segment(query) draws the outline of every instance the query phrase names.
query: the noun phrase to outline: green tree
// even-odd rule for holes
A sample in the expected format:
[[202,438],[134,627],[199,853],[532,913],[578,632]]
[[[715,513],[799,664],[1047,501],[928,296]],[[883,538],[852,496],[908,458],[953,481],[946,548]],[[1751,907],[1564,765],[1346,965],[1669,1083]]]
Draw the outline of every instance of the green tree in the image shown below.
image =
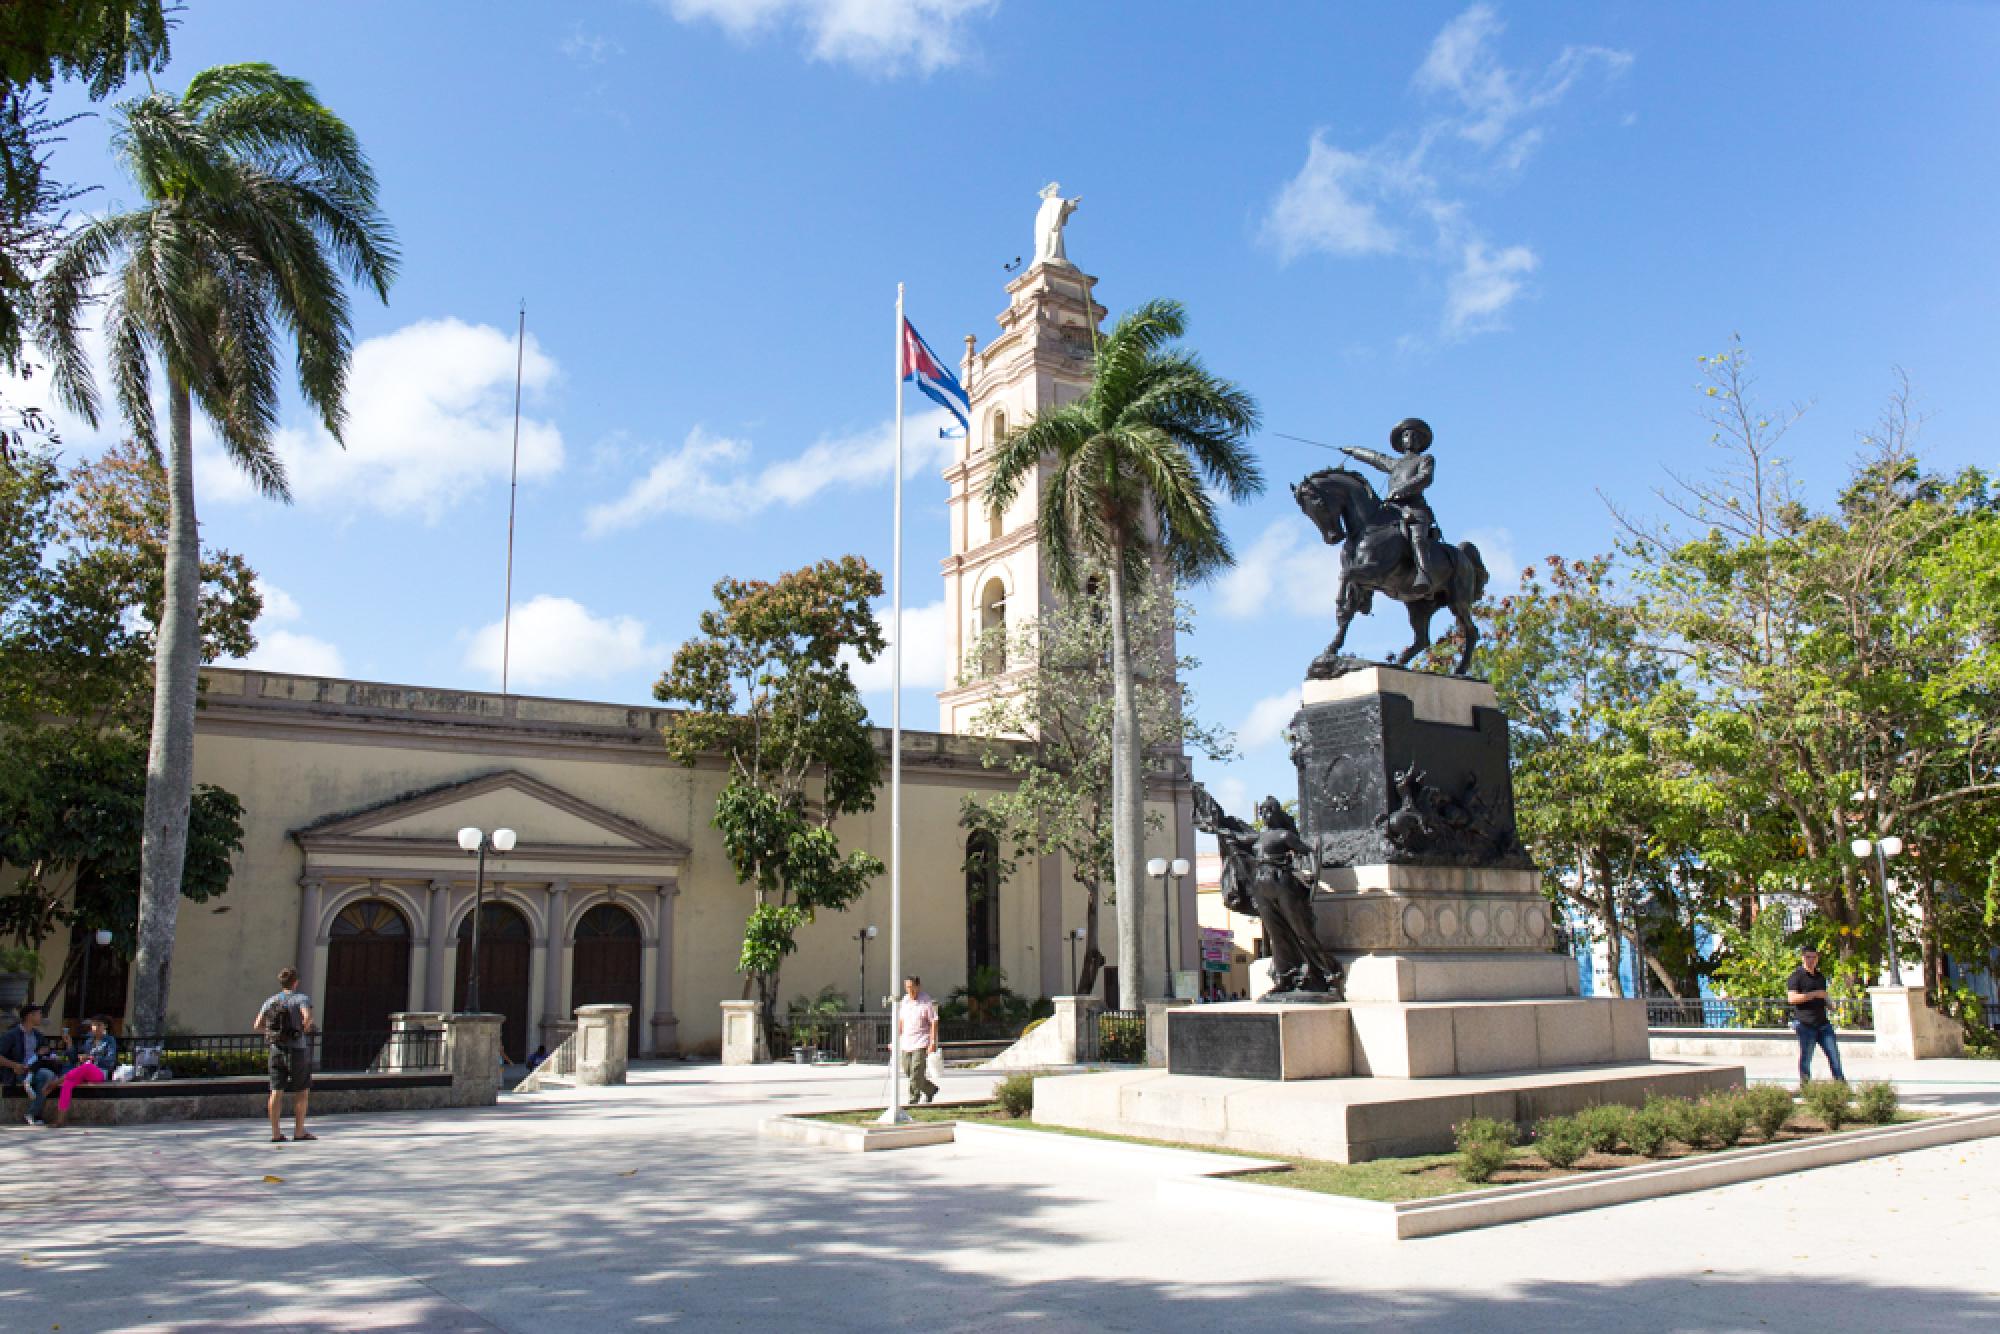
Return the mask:
[[884,868],[878,858],[859,850],[842,852],[833,826],[841,816],[872,809],[882,768],[863,704],[840,655],[844,647],[871,663],[885,646],[869,602],[882,594],[882,577],[858,557],[845,557],[784,574],[774,581],[723,579],[715,585],[716,608],[701,613],[700,636],[684,643],[653,690],[657,699],[687,706],[662,728],[668,754],[687,767],[721,754],[729,770],[712,819],[739,882],[754,889],[739,959],[747,996],[762,1000],[767,1023],[775,1022],[782,961],[797,948],[796,933],[820,911],[843,911]]
[[1031,482],[1040,485],[1039,537],[1054,592],[1074,598],[1094,578],[1102,581],[1111,636],[1113,863],[1119,942],[1121,1007],[1137,1009],[1144,994],[1141,924],[1144,844],[1144,738],[1137,701],[1129,602],[1137,585],[1163,576],[1182,586],[1202,582],[1234,563],[1210,488],[1237,502],[1262,492],[1263,475],[1243,442],[1259,421],[1251,395],[1208,371],[1192,353],[1177,346],[1188,323],[1182,305],[1157,299],[1124,316],[1096,348],[1091,388],[1074,402],[1046,411],[998,442],[986,496],[989,511],[999,515]]
[[180,97],[157,92],[119,107],[114,142],[144,201],[139,208],[88,221],[68,236],[43,277],[37,295],[37,339],[50,355],[53,381],[63,402],[94,423],[100,408],[81,334],[101,282],[110,285],[104,321],[116,401],[138,442],[158,448],[150,384],[155,359],[165,374],[169,420],[165,453],[170,513],[148,769],[134,1022],[154,1030],[164,1021],[193,781],[194,712],[198,687],[200,566],[193,478],[192,411],[198,402],[231,458],[267,496],[290,498],[282,464],[274,448],[284,346],[295,346],[298,388],[332,435],[339,437],[352,334],[343,273],[385,299],[396,265],[390,233],[377,208],[375,177],[352,132],[304,83],[263,64],[239,64],[201,71]]
[[[992,742],[980,755],[983,766],[1008,772],[1017,785],[1007,792],[962,801],[962,823],[992,833],[1005,851],[1003,877],[1022,858],[1058,853],[1085,897],[1083,952],[1077,977],[1070,980],[1076,994],[1090,994],[1104,961],[1098,932],[1102,894],[1113,875],[1112,800],[1112,700],[1106,667],[1111,655],[1110,624],[1101,595],[1085,591],[1021,626],[988,630],[969,657],[976,664],[1004,646],[1006,662],[1034,665],[1008,693],[995,696],[972,716],[972,731]],[[1185,682],[1200,665],[1192,658],[1176,656],[1174,644],[1193,630],[1191,608],[1170,599],[1154,580],[1135,585],[1128,600],[1136,709],[1142,746],[1149,753],[1199,752],[1216,761],[1231,759],[1234,745],[1227,732],[1201,724]],[[1148,828],[1161,824],[1157,813],[1148,814]]]

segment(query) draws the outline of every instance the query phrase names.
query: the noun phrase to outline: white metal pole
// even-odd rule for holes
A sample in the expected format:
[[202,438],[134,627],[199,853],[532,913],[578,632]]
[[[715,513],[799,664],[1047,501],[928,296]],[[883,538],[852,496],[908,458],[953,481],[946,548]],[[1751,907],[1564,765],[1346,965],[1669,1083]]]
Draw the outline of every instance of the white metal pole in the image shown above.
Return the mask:
[[890,849],[891,909],[890,936],[891,964],[891,1072],[889,1097],[883,1120],[892,1124],[904,1119],[900,1103],[901,1036],[895,1019],[899,1016],[903,974],[901,911],[901,816],[902,812],[901,693],[903,640],[902,591],[903,554],[903,437],[904,285],[898,284],[895,321],[895,440],[893,458],[893,525],[891,585],[892,607],[891,630],[891,840]]
[[520,308],[517,332],[517,377],[510,473],[510,493],[506,556],[505,593],[503,616],[503,658],[502,695],[508,694],[511,639],[511,591],[515,530],[515,518],[518,487],[518,450],[525,340],[525,301],[523,297]]

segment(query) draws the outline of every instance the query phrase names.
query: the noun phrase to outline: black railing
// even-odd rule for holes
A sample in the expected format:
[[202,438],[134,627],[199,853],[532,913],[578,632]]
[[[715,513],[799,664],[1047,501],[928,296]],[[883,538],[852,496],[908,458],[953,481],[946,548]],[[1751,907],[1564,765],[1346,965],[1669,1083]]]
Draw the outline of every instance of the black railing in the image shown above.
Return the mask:
[[887,1063],[891,1021],[887,1014],[846,1014],[788,1015],[776,1020],[771,1058],[808,1064],[838,1062]]
[[[1653,998],[1646,1001],[1649,1027],[1720,1029],[1784,1028],[1789,1025],[1792,1007],[1783,999],[1706,997],[1694,999]],[[1827,1001],[1828,1014],[1837,1028],[1872,1031],[1872,1008],[1867,998],[1832,998]]]
[[[157,1071],[166,1071],[175,1079],[266,1075],[269,1043],[263,1034],[175,1035],[160,1037],[120,1037],[117,1062],[133,1065],[140,1078],[158,1078]],[[439,1029],[392,1032],[350,1032],[310,1035],[313,1070],[331,1073],[374,1072],[431,1072],[445,1069],[444,1033]]]
[[1098,1015],[1098,1057],[1103,1061],[1121,1064],[1143,1064],[1146,1059],[1146,1017],[1143,1010],[1105,1010]]
[[1025,1019],[1017,1020],[996,1020],[940,1019],[939,1024],[939,1039],[941,1043],[1011,1043],[1018,1039],[1029,1021]]

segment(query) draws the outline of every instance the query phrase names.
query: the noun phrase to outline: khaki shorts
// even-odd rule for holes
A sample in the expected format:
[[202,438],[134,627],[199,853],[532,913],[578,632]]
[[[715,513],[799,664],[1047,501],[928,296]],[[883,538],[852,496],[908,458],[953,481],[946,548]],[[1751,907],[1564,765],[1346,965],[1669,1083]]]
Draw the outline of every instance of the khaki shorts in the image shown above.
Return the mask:
[[310,1048],[280,1045],[269,1048],[268,1067],[270,1090],[275,1093],[302,1093],[308,1091],[311,1085]]

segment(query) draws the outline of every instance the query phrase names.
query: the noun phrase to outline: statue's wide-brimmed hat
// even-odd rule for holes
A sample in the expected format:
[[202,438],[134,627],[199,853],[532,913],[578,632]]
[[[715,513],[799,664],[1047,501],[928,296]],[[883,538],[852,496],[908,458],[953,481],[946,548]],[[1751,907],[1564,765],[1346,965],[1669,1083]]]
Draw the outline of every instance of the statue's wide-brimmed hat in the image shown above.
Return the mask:
[[1428,449],[1433,441],[1433,432],[1425,421],[1415,418],[1406,418],[1391,429],[1390,442],[1393,448],[1402,451],[1401,438],[1406,430],[1414,433],[1415,442],[1410,451],[1420,453]]

